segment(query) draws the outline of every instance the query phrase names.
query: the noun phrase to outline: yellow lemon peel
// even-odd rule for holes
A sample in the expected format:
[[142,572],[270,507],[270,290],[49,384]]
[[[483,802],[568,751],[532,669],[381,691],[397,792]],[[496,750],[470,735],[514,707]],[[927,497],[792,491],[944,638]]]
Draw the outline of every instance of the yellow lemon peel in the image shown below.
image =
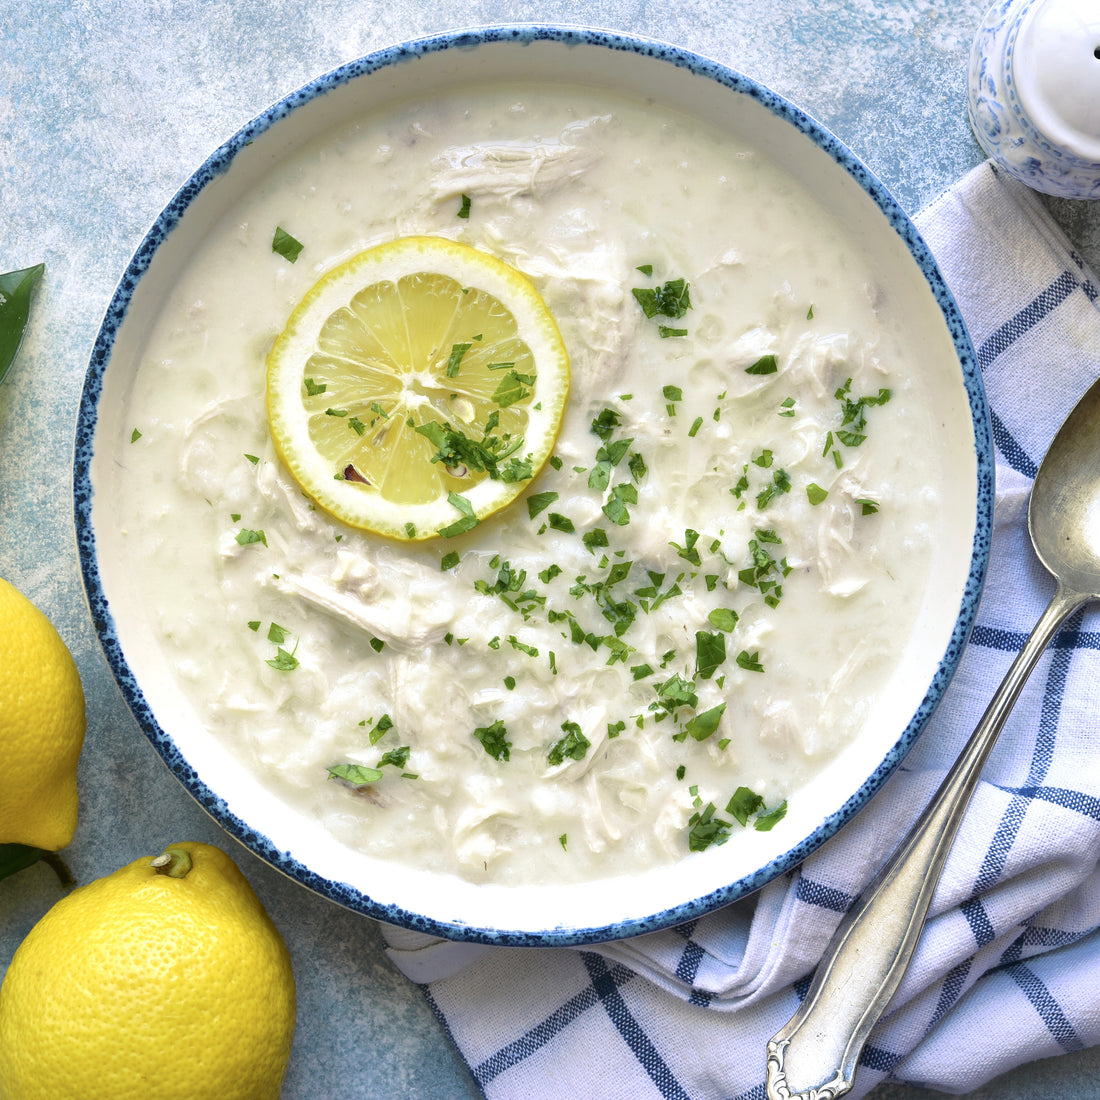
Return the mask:
[[187,842],[173,845],[163,857],[139,859],[112,874],[78,888],[48,911],[17,949],[0,988],[0,1096],[29,1100],[55,1100],[60,1096],[79,1096],[84,1100],[185,1100],[217,1096],[221,1100],[275,1100],[279,1095],[294,1031],[295,987],[287,947],[245,878],[229,856],[214,846]]
[[78,802],[76,769],[86,730],[85,701],[79,674],[72,656],[52,623],[34,604],[8,582],[0,578],[0,844],[14,843],[55,852],[71,842],[77,823]]

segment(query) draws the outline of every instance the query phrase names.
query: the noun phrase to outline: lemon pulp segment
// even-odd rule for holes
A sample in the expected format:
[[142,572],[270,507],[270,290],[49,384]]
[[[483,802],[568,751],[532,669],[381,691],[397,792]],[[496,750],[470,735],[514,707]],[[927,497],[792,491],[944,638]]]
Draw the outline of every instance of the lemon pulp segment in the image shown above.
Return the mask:
[[280,457],[300,485],[321,507],[353,526],[401,539],[423,539],[468,529],[518,497],[549,458],[560,427],[569,388],[569,360],[558,327],[534,286],[514,268],[479,250],[444,238],[409,237],[368,249],[323,276],[298,305],[268,356],[267,398],[270,427]]

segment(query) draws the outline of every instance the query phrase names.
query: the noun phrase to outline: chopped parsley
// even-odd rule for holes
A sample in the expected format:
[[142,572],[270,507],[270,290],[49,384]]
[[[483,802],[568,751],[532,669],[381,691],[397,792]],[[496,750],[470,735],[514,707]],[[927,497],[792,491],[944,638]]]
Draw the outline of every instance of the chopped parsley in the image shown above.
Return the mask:
[[637,490],[632,484],[622,483],[614,487],[609,498],[604,504],[601,509],[604,515],[609,521],[618,526],[624,526],[630,523],[630,514],[628,505],[637,501]]
[[842,418],[841,426],[836,432],[836,436],[845,446],[854,447],[861,445],[866,437],[866,410],[870,407],[884,405],[890,401],[892,394],[888,388],[880,388],[877,395],[867,395],[856,398],[850,397],[852,380],[848,378],[844,384],[835,391],[834,397],[841,404]]
[[741,826],[746,826],[750,818],[755,814],[754,828],[758,831],[770,831],[786,814],[787,804],[785,800],[771,810],[767,810],[764,799],[747,787],[739,786],[726,806],[726,812],[735,818]]
[[410,754],[410,750],[409,746],[402,746],[388,751],[378,760],[378,767],[391,766],[402,768],[406,766]]
[[730,814],[743,826],[747,825],[750,816],[756,813],[764,807],[764,799],[749,788],[744,786],[739,786],[731,797],[725,811]]
[[703,851],[711,846],[724,844],[729,838],[730,830],[730,823],[715,816],[716,808],[713,803],[708,803],[705,807],[693,814],[689,820],[689,832],[688,837],[689,849],[694,852]]
[[559,499],[559,494],[553,490],[544,492],[533,494],[527,498],[527,502],[529,518],[533,519],[558,499]]
[[459,494],[449,491],[448,496],[449,502],[461,513],[460,517],[450,524],[438,530],[439,535],[446,538],[453,537],[468,532],[477,526],[480,521],[474,512],[472,506],[468,500]]
[[513,369],[509,369],[507,374],[502,378],[491,398],[494,402],[503,408],[527,399],[531,393],[530,387],[535,384],[535,374],[522,374]]
[[508,761],[510,757],[511,742],[507,740],[508,732],[502,720],[498,719],[488,726],[478,727],[473,730],[473,736],[477,739],[488,754],[498,761]]
[[515,456],[525,440],[494,435],[499,422],[494,412],[487,422],[480,440],[472,439],[463,432],[449,424],[433,421],[414,427],[415,431],[429,440],[436,450],[429,460],[433,463],[442,463],[449,471],[461,474],[471,469],[484,472],[492,479],[510,483],[530,479],[533,473],[530,456],[522,460]]
[[791,487],[791,480],[789,475],[784,469],[777,469],[773,475],[772,483],[766,486],[758,492],[756,499],[758,508],[765,509],[774,497],[789,492]]
[[548,763],[552,766],[561,765],[567,758],[578,761],[583,759],[590,745],[589,741],[584,735],[578,723],[571,721],[562,722],[561,728],[565,735],[551,746],[547,754]]
[[552,512],[548,514],[547,521],[550,528],[566,533],[575,533],[575,525],[571,519],[559,513]]
[[461,219],[469,219],[472,205],[471,199],[468,194],[463,193],[461,196],[461,204],[456,216]]
[[769,375],[777,373],[778,369],[778,364],[776,356],[773,353],[762,356],[751,365],[745,369],[745,373],[752,375]]
[[462,358],[470,348],[472,344],[468,342],[453,344],[451,350],[445,370],[446,377],[453,378],[457,376]]
[[685,732],[698,742],[710,737],[717,729],[726,708],[726,704],[722,703],[694,716],[684,725]]
[[715,608],[709,612],[707,618],[709,623],[717,629],[727,633],[732,632],[739,620],[738,613],[732,609],[726,608]]
[[374,724],[369,734],[370,743],[374,746],[394,725],[393,720],[388,713],[384,713]]
[[327,769],[329,778],[342,780],[357,788],[379,781],[383,774],[379,769],[357,764],[343,763],[331,766]]
[[275,230],[271,247],[272,252],[278,254],[294,264],[305,246],[279,225]]
[[642,309],[647,319],[660,316],[676,319],[682,318],[692,307],[689,284],[682,278],[666,281],[662,286],[655,288],[633,288],[632,293]]
[[736,657],[736,662],[739,667],[747,671],[752,671],[762,673],[766,670],[759,660],[759,650],[750,653],[746,650],[742,650]]
[[292,671],[299,667],[299,662],[293,653],[279,647],[275,657],[265,661],[269,666],[278,671]]

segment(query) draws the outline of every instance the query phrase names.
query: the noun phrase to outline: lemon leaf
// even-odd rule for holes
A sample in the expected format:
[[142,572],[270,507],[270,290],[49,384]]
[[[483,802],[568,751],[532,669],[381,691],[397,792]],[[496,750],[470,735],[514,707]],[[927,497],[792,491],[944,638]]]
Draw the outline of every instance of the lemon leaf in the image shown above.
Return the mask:
[[20,844],[0,844],[0,880],[10,876],[32,865],[42,859],[44,853],[42,849]]
[[0,382],[4,379],[14,361],[22,342],[28,321],[32,294],[45,269],[45,265],[41,263],[33,267],[0,274]]

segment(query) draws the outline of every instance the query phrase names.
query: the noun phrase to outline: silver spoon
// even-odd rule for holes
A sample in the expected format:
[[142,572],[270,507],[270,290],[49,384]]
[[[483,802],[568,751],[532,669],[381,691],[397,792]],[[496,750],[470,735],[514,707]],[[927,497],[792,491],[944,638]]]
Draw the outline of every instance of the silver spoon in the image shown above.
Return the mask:
[[767,1093],[769,1100],[832,1100],[850,1091],[860,1050],[900,984],[917,944],[931,900],[954,837],[992,747],[1030,673],[1060,625],[1083,604],[1100,597],[1100,379],[1090,387],[1058,431],[1035,477],[1028,507],[1028,528],[1037,556],[1057,580],[1056,593],[1009,670],[966,746],[925,812],[838,926],[797,1013],[767,1044]]

